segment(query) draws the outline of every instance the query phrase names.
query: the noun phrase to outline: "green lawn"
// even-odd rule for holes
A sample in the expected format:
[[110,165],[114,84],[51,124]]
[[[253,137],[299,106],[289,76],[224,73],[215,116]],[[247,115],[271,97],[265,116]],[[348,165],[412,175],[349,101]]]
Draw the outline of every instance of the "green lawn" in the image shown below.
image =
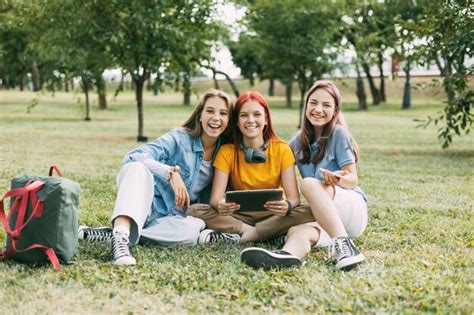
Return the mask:
[[[474,135],[456,137],[449,150],[442,150],[436,136],[436,126],[425,129],[415,128],[414,118],[423,118],[442,110],[442,99],[417,98],[411,111],[400,111],[400,99],[389,99],[388,104],[370,108],[369,112],[358,112],[352,103],[347,104],[346,117],[361,148],[362,156],[358,167],[361,186],[370,198],[368,229],[356,242],[368,259],[359,269],[347,273],[335,271],[325,260],[325,251],[313,251],[302,269],[264,272],[252,270],[239,262],[239,253],[243,246],[194,247],[135,247],[133,251],[139,264],[131,268],[117,268],[112,264],[109,248],[105,245],[81,245],[75,264],[65,267],[58,274],[48,267],[35,268],[11,262],[0,264],[0,314],[67,313],[256,313],[455,313],[472,314],[474,310],[474,235]],[[28,115],[27,108],[34,96],[30,93],[0,91],[0,193],[6,192],[11,178],[24,173],[46,174],[49,166],[56,162],[65,175],[81,184],[80,223],[96,226],[108,224],[115,200],[115,179],[123,154],[136,146],[137,116],[132,93],[121,94],[107,111],[99,111],[94,99],[90,122],[83,121],[83,108],[77,99],[83,95],[57,93],[54,98],[49,94],[40,94],[38,103]],[[184,121],[192,109],[179,105],[182,96],[169,94],[158,97],[145,95],[145,133],[151,140]],[[288,140],[295,131],[298,118],[297,110],[283,108],[283,97],[271,98],[274,123],[280,136]],[[0,245],[5,243],[5,234],[0,232]]]

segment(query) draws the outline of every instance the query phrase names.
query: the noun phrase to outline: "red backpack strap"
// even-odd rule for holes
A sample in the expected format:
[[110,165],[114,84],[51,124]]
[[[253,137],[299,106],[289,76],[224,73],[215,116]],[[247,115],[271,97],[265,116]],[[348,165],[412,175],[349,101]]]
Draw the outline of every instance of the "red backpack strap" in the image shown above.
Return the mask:
[[[43,205],[44,204],[43,200],[37,198],[36,193],[43,187],[44,183],[40,181],[36,181],[27,184],[25,187],[13,189],[7,192],[0,201],[0,221],[11,240],[11,246],[8,252],[0,250],[0,261],[3,261],[13,254],[13,252],[24,252],[35,248],[42,249],[52,264],[55,270],[59,271],[59,261],[53,249],[38,244],[34,244],[25,249],[21,250],[16,248],[16,241],[20,238],[22,230],[30,221],[33,217],[39,217],[42,215]],[[8,214],[7,218],[5,214],[4,200],[13,197],[17,197],[13,203]],[[25,222],[25,217],[29,199],[31,201],[34,208],[29,218]],[[11,217],[15,212],[18,212],[14,230],[12,231],[9,224]]]
[[50,167],[49,172],[49,176],[52,176],[53,174],[53,170],[56,171],[57,175],[61,177],[62,177],[62,173],[61,172],[56,164],[54,164]]
[[16,248],[16,241],[12,240],[12,245],[10,250],[7,254],[5,258],[6,258],[14,252],[26,252],[33,249],[39,249],[43,250],[43,251],[52,265],[54,270],[56,271],[60,271],[60,264],[56,254],[54,250],[45,246],[38,244],[34,244],[30,246],[25,249],[20,250]]

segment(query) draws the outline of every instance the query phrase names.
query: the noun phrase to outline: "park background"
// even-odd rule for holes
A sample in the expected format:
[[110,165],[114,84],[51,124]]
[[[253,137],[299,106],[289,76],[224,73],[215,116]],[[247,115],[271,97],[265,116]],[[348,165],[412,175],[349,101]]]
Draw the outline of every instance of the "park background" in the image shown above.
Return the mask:
[[[277,133],[287,141],[297,130],[301,87],[320,77],[332,78],[342,89],[343,111],[362,153],[358,169],[361,186],[369,197],[369,224],[365,233],[355,242],[368,259],[361,267],[349,273],[338,272],[326,262],[326,251],[314,249],[301,269],[265,271],[251,269],[239,262],[239,253],[245,246],[181,247],[137,246],[132,250],[139,264],[131,268],[118,268],[112,264],[109,245],[81,243],[75,264],[65,267],[58,274],[48,267],[35,267],[9,262],[0,264],[0,314],[45,313],[356,313],[452,313],[471,314],[474,310],[473,234],[474,186],[474,136],[468,132],[471,125],[472,71],[472,8],[462,1],[436,2],[387,1],[383,3],[367,2],[271,1],[237,2],[249,10],[243,17],[259,41],[250,49],[230,49],[235,63],[244,55],[240,67],[242,77],[229,80],[203,78],[202,74],[223,72],[212,53],[218,45],[245,44],[244,36],[221,38],[217,45],[209,39],[187,49],[199,55],[178,54],[167,46],[135,51],[118,37],[116,47],[110,37],[87,33],[107,28],[105,24],[84,28],[96,18],[90,10],[116,10],[127,27],[148,28],[148,23],[126,24],[128,15],[135,21],[160,21],[163,12],[177,9],[172,2],[159,7],[152,1],[137,1],[133,4],[117,1],[81,3],[74,1],[40,3],[24,1],[6,2],[1,5],[0,84],[0,192],[6,192],[13,177],[26,173],[46,174],[50,164],[57,163],[65,176],[81,184],[80,223],[95,226],[108,225],[115,199],[115,180],[123,155],[138,145],[137,140],[152,140],[183,122],[206,89],[217,85],[230,93],[252,89],[261,91],[268,99]],[[264,39],[278,31],[274,9],[278,8],[285,21],[299,22],[302,14],[318,14],[319,23],[326,21],[320,10],[292,11],[328,3],[337,6],[325,8],[333,15],[352,18],[353,24],[345,23],[335,35],[347,40],[309,44],[312,32],[303,30],[288,37],[301,40],[286,56],[275,55],[274,45]],[[113,49],[124,45],[147,61],[127,71],[124,82],[106,82],[104,89],[93,73],[102,67],[102,61],[122,70],[127,68]],[[395,54],[401,71],[381,75],[377,64],[380,51],[388,63]],[[306,68],[299,72],[275,61],[295,54],[295,50],[305,51],[298,59]],[[410,68],[406,66],[443,70],[434,76],[409,76]],[[434,47],[418,42],[426,30],[439,33]],[[137,132],[137,98],[141,81],[142,85],[142,130]],[[190,2],[196,13],[217,7],[215,1]],[[417,12],[419,20],[395,21],[388,18],[401,18],[402,3],[410,13]],[[251,19],[273,13],[272,26],[269,30]],[[315,57],[333,42],[342,43],[335,51],[325,50],[326,63]],[[162,23],[178,31],[189,27],[170,18]],[[384,26],[394,26],[392,49],[380,38],[389,39]],[[379,19],[388,23],[365,23],[387,9],[392,14]],[[363,62],[368,63],[378,95],[374,95]],[[184,56],[194,72],[189,77],[181,67]],[[291,81],[292,102],[288,102],[288,77]],[[365,109],[359,82],[365,84]],[[273,78],[268,78],[268,69],[279,69]],[[384,78],[385,102],[381,96],[381,78]],[[395,25],[407,28],[396,36]],[[454,118],[450,126],[445,119],[450,112]],[[5,234],[0,231],[0,244],[5,244]],[[456,65],[455,71],[447,71],[450,62]],[[308,45],[314,57],[306,59]],[[159,52],[166,52],[166,59],[158,59]],[[454,34],[442,31],[454,26]],[[425,13],[437,11],[429,20]],[[349,42],[350,34],[360,37]],[[72,12],[81,18],[70,19]],[[136,38],[148,38],[147,32]],[[433,21],[440,25],[430,29]]]

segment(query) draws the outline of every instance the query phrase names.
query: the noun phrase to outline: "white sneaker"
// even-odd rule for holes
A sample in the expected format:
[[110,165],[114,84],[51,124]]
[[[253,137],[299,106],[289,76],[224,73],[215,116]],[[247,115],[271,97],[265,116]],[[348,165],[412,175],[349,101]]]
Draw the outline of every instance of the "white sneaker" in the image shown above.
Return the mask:
[[114,231],[111,242],[114,261],[114,265],[135,265],[137,260],[131,255],[128,244],[129,244],[129,235],[122,231]]
[[238,244],[240,241],[240,235],[238,234],[219,232],[210,229],[206,229],[201,232],[197,243],[201,245],[208,244],[226,243],[229,244]]

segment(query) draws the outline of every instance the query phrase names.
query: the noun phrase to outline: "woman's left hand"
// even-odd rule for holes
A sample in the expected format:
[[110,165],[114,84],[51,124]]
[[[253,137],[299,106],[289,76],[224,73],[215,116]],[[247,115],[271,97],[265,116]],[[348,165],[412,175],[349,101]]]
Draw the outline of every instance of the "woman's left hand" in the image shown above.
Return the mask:
[[288,210],[288,204],[283,198],[282,200],[274,201],[268,201],[265,203],[265,207],[267,210],[275,215],[280,216],[284,216],[287,214]]
[[329,185],[334,186],[338,184],[341,178],[349,173],[347,170],[341,170],[333,172],[331,172],[325,169],[321,169],[321,171],[323,178],[323,182],[327,185]]

